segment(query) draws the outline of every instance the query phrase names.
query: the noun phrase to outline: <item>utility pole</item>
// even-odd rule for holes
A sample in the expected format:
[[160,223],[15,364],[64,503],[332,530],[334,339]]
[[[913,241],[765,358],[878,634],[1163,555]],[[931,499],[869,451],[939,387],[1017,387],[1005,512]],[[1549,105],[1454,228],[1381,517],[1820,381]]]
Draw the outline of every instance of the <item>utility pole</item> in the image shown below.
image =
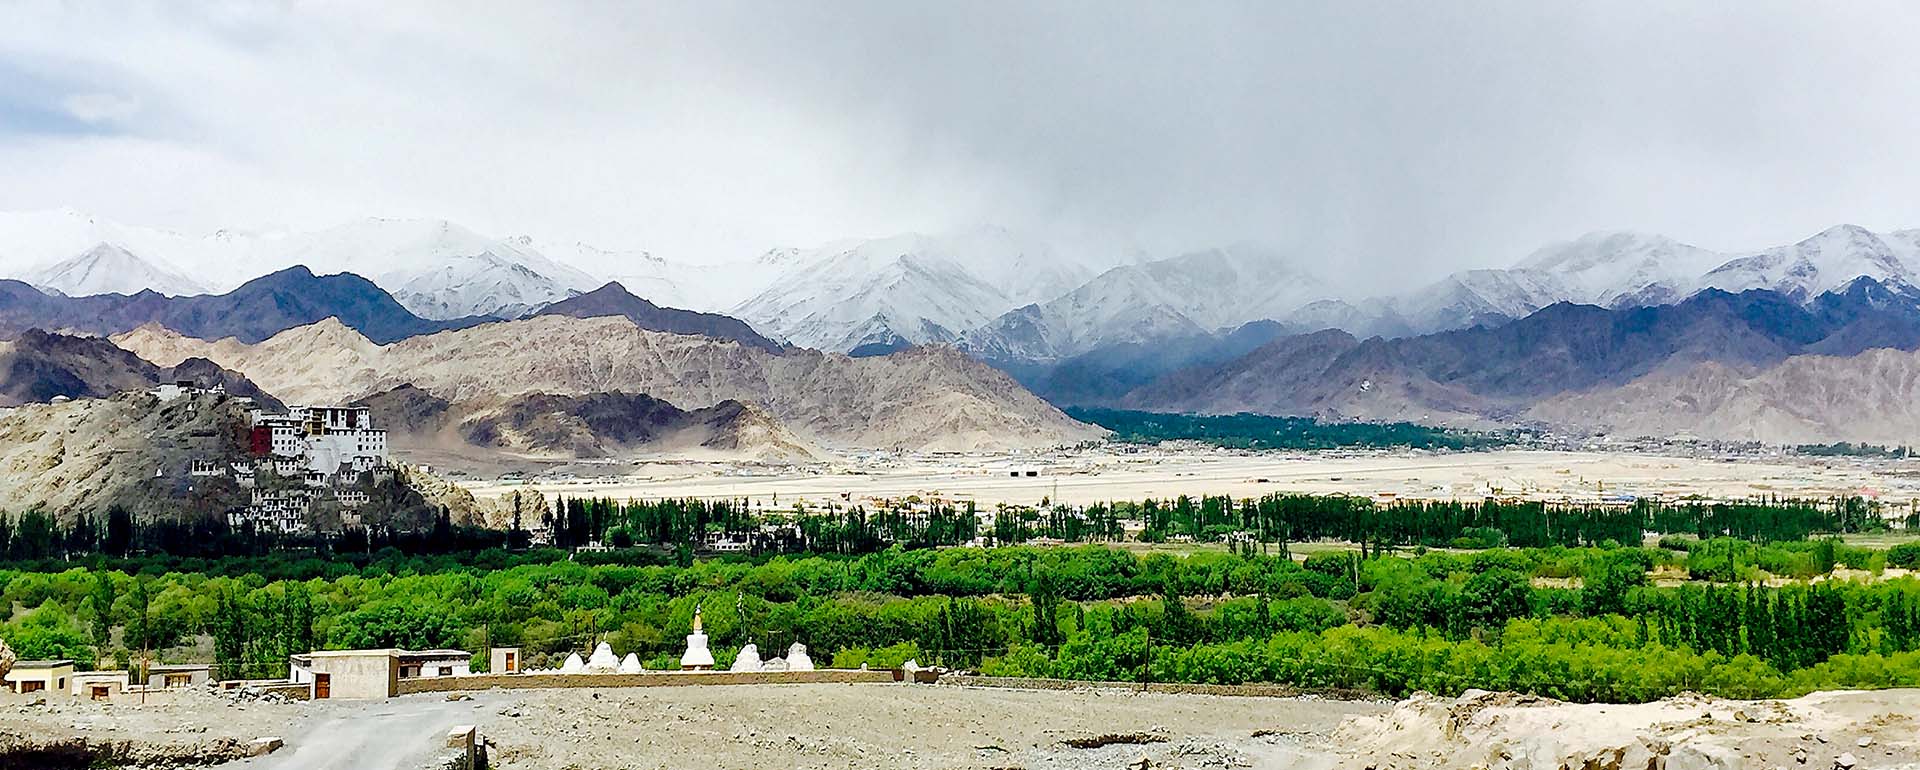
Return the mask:
[[1140,676],[1140,692],[1146,692],[1150,681],[1150,668],[1153,651],[1150,628],[1145,630],[1145,646]]

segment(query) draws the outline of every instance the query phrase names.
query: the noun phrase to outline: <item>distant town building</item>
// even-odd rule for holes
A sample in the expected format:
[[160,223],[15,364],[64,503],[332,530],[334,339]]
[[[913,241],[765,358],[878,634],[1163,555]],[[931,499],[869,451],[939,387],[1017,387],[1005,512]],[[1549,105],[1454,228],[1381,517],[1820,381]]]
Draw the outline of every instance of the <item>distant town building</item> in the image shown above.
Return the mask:
[[177,665],[156,665],[148,669],[147,685],[152,688],[165,689],[181,689],[205,684],[212,679],[212,666],[204,664],[179,664]]
[[186,380],[169,383],[163,383],[148,391],[162,402],[168,402],[184,396],[208,394],[213,395],[225,395],[226,391],[223,385],[216,385],[210,388],[200,388],[192,381]]
[[22,694],[48,691],[66,693],[74,671],[73,660],[57,660],[16,661],[3,680],[13,692]]

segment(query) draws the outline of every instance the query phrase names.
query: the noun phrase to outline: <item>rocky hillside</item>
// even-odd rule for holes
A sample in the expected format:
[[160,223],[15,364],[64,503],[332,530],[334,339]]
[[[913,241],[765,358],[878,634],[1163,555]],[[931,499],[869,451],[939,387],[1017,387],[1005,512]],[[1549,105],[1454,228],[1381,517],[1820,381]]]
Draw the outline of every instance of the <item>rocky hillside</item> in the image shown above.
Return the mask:
[[361,400],[373,410],[375,424],[389,426],[395,446],[401,449],[470,446],[530,457],[555,458],[601,458],[663,452],[681,454],[706,450],[730,457],[785,461],[815,460],[817,452],[759,409],[732,400],[690,411],[644,394],[613,392],[570,396],[535,393],[504,398],[485,398],[456,404],[408,384]]
[[249,396],[265,407],[279,409],[280,403],[237,373],[222,369],[204,358],[188,358],[169,368],[156,366],[102,338],[52,334],[30,329],[14,340],[0,341],[0,406],[46,402],[61,395],[70,398],[93,398],[110,396],[125,391],[144,390],[163,382],[190,381],[201,387],[223,386],[233,395]]
[[1849,356],[1799,355],[1750,375],[1712,361],[1674,372],[1659,372],[1617,388],[1563,395],[1532,406],[1527,418],[1589,431],[1634,435],[1665,436],[1682,432],[1705,438],[1792,444],[1847,441],[1909,446],[1920,433],[1920,352],[1880,349]]
[[1051,446],[1099,437],[1102,430],[1072,420],[1021,387],[1008,376],[946,347],[916,348],[891,355],[861,358],[803,350],[780,355],[718,339],[644,331],[625,319],[542,316],[377,345],[334,320],[290,330],[257,344],[192,339],[151,326],[115,337],[116,342],[150,360],[164,364],[198,355],[239,371],[284,398],[300,402],[345,402],[409,383],[452,403],[529,394],[579,395],[614,392],[645,393],[688,409],[734,400],[763,409],[803,439],[829,445],[924,450],[987,450]]
[[139,515],[175,517],[194,511],[216,514],[244,501],[243,492],[229,479],[196,479],[187,474],[192,459],[240,460],[245,452],[246,416],[242,403],[228,397],[185,397],[164,403],[146,393],[130,393],[102,399],[80,399],[57,404],[37,404],[13,408],[0,417],[0,511],[17,512],[39,506],[69,521],[83,513],[99,516],[109,505],[122,505]]

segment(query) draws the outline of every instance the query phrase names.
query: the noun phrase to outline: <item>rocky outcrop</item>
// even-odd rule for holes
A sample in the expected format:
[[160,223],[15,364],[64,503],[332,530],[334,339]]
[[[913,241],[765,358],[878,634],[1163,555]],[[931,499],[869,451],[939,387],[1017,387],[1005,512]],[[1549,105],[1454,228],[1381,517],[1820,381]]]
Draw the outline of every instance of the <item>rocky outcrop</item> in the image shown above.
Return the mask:
[[0,416],[0,510],[14,512],[40,507],[67,521],[82,514],[99,516],[111,505],[122,505],[136,514],[174,518],[193,512],[220,513],[244,501],[244,494],[230,478],[191,478],[188,467],[196,459],[223,463],[245,459],[246,405],[229,397],[187,396],[165,402],[145,393],[130,393],[107,398],[22,406]]
[[[1337,766],[1345,770],[1394,767],[1442,770],[1562,770],[1570,767],[1591,770],[1731,770],[1774,767],[1851,768],[1850,752],[1879,744],[1874,734],[1907,735],[1906,717],[1895,715],[1901,692],[1827,692],[1784,701],[1736,701],[1687,694],[1642,704],[1571,704],[1538,697],[1470,690],[1456,699],[1417,694],[1382,715],[1350,718],[1334,732],[1333,741],[1343,755]],[[1906,767],[1914,759],[1911,746],[1887,747],[1876,766]]]

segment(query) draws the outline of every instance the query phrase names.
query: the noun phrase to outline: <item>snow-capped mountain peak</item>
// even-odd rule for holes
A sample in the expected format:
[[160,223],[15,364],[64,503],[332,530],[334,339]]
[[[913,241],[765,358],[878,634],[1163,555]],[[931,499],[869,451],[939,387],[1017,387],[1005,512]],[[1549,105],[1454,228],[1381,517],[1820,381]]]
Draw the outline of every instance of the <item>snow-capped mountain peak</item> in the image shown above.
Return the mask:
[[1884,283],[1916,284],[1916,266],[1911,264],[1911,248],[1903,237],[1895,237],[1892,243],[1873,232],[1857,225],[1844,224],[1832,227],[1799,242],[1731,260],[1702,277],[1699,285],[1734,292],[1752,289],[1767,289],[1803,299],[1810,299],[1842,287],[1862,276]]
[[1660,235],[1626,231],[1602,231],[1541,248],[1520,263],[1518,268],[1549,275],[1567,291],[1561,299],[1605,306],[1658,304],[1676,301],[1687,295],[1699,276],[1723,263],[1727,256]]
[[1092,272],[1075,261],[1061,258],[1045,243],[1026,239],[999,227],[977,227],[941,235],[910,233],[859,241],[841,241],[806,250],[778,249],[763,254],[759,263],[783,269],[779,278],[736,308],[734,313],[799,345],[843,351],[870,346],[883,347],[946,341],[1022,304],[1054,298],[1082,283]]
[[26,277],[29,282],[42,289],[70,296],[79,296],[114,293],[132,295],[148,289],[165,295],[182,296],[207,293],[205,287],[186,277],[170,267],[139,257],[117,244],[101,242],[79,254],[31,273]]

